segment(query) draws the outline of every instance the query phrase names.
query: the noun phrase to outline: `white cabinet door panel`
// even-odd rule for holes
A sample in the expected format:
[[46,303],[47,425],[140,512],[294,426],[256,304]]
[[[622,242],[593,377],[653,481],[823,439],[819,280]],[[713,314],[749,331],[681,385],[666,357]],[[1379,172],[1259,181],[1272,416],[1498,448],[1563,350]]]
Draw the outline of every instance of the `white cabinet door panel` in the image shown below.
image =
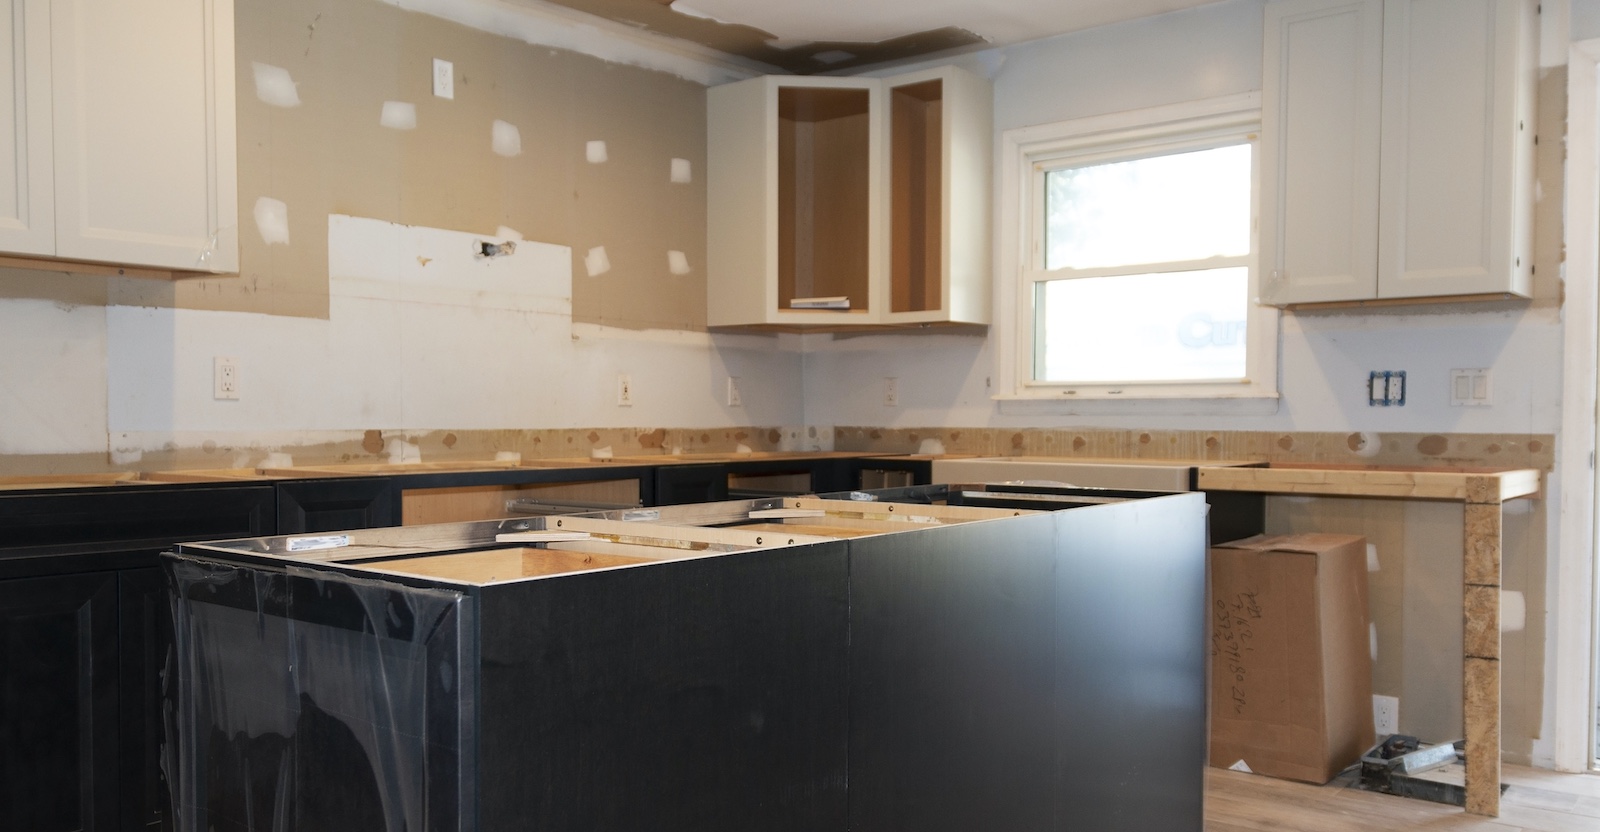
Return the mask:
[[46,255],[54,251],[50,84],[50,12],[48,0],[0,0],[0,42],[10,45],[9,61],[0,61],[0,159],[9,163],[0,174],[0,251]]
[[1262,209],[1265,231],[1260,242],[1264,276],[1263,299],[1272,304],[1304,303],[1373,295],[1376,287],[1381,96],[1381,58],[1383,11],[1381,0],[1302,0],[1271,4],[1266,9],[1262,161]]
[[1386,6],[1385,65],[1390,80],[1385,89],[1385,130],[1390,133],[1386,144],[1380,214],[1383,222],[1379,297],[1414,297],[1506,291],[1508,274],[1521,267],[1512,251],[1512,193],[1516,156],[1511,147],[1520,126],[1505,99],[1516,91],[1507,78],[1516,64],[1516,17],[1497,25],[1497,18],[1518,4],[1499,0],[1390,0]]
[[55,112],[57,257],[207,271],[237,269],[231,0],[55,0],[52,54]]

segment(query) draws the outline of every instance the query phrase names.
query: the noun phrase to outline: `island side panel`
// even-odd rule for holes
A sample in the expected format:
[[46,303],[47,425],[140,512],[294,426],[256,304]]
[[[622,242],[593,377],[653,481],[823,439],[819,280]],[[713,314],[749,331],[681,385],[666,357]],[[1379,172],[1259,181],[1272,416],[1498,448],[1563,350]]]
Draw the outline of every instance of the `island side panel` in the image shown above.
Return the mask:
[[583,829],[593,832],[716,832],[844,830],[846,806],[848,575],[845,544],[833,543],[671,562],[485,587],[482,594],[479,807],[482,828]]

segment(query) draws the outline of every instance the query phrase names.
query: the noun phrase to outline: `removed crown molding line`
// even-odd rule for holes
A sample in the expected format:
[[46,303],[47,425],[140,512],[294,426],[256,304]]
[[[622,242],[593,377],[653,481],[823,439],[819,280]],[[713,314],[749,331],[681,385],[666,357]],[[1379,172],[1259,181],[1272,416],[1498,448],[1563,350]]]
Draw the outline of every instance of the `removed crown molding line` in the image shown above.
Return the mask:
[[668,73],[710,87],[759,75],[780,72],[778,68],[723,53],[695,43],[659,35],[542,0],[416,0],[380,0],[404,10],[427,14],[489,33],[518,39],[528,43],[572,51],[612,62]]

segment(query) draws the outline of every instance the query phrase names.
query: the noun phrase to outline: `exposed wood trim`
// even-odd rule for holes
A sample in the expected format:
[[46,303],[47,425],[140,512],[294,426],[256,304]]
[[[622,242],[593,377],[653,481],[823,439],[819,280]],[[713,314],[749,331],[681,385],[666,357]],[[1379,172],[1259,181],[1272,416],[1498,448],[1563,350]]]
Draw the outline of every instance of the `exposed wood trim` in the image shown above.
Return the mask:
[[1344,301],[1331,301],[1285,304],[1279,308],[1292,312],[1349,309],[1378,308],[1427,304],[1460,303],[1473,303],[1503,301],[1519,301],[1531,304],[1532,299],[1506,292],[1433,296],[1402,298],[1380,298]]
[[174,280],[207,277],[232,276],[236,275],[191,271],[171,270],[66,260],[9,256],[0,256],[0,268],[11,268],[46,271],[94,276],[113,276],[165,280]]

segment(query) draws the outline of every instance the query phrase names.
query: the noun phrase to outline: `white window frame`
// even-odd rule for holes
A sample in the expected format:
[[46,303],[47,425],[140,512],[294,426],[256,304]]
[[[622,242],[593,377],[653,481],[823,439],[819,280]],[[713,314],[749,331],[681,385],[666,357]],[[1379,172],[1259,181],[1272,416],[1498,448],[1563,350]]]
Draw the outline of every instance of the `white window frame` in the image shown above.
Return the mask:
[[[1007,130],[1002,133],[999,152],[1001,175],[997,222],[999,238],[996,298],[996,383],[993,398],[1000,401],[1069,403],[1070,409],[1105,409],[1102,403],[1147,400],[1139,410],[1160,409],[1159,401],[1219,403],[1228,413],[1276,411],[1278,392],[1279,312],[1259,303],[1260,93],[1243,94]],[[1095,155],[1125,154],[1141,148],[1192,142],[1197,146],[1241,136],[1257,144],[1252,173],[1252,254],[1247,258],[1222,258],[1193,262],[1197,268],[1247,264],[1250,272],[1246,378],[1242,381],[1188,381],[1093,384],[1038,381],[1031,378],[1035,352],[1035,282],[1053,273],[1042,272],[1042,198],[1038,168],[1065,157],[1091,162]],[[1055,277],[1125,272],[1129,269],[1057,270]]]

